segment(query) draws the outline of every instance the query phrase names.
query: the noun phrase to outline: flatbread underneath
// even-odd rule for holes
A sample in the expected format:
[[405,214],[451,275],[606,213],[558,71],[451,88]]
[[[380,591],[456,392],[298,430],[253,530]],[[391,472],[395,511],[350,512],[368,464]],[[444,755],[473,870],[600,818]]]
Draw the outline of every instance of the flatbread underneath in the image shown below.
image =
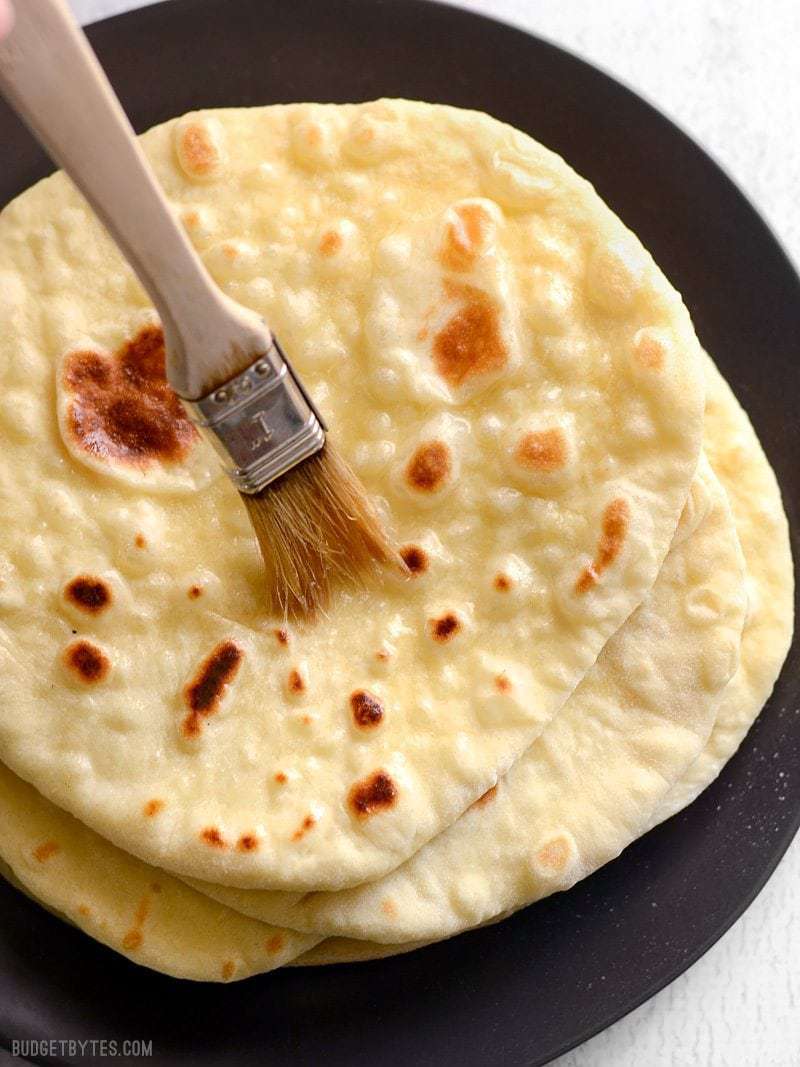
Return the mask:
[[747,415],[710,358],[706,357],[707,396],[706,411],[706,452],[729,497],[748,572],[748,617],[743,636],[740,668],[725,693],[710,738],[702,753],[659,806],[653,817],[654,826],[687,806],[713,781],[738,748],[771,693],[790,646],[794,628],[794,573],[788,526],[778,483]]
[[[712,733],[701,753],[659,803],[649,822],[654,826],[691,803],[716,777],[738,747],[769,696],[789,648],[793,632],[794,577],[788,527],[777,482],[747,416],[710,358],[706,357],[707,397],[704,448],[728,495],[748,572],[748,617],[743,634],[739,669],[721,698]],[[391,954],[392,946],[338,938],[325,941],[295,962],[299,965],[373,959]],[[399,952],[420,946],[395,946]]]
[[0,858],[11,870],[14,880],[29,895],[100,942],[140,964],[176,977],[202,981],[233,981],[280,967],[316,943],[318,938],[275,927],[242,916],[193,891],[181,881],[124,853],[51,803],[0,764]]
[[329,933],[384,942],[424,941],[452,935],[572,885],[608,861],[648,828],[652,810],[706,744],[722,692],[736,669],[746,604],[744,566],[726,496],[707,463],[703,461],[667,560],[647,600],[608,645],[569,702],[522,758],[472,810],[398,869],[377,882],[334,894],[316,893],[303,898],[191,883],[221,902],[250,915],[319,934]]

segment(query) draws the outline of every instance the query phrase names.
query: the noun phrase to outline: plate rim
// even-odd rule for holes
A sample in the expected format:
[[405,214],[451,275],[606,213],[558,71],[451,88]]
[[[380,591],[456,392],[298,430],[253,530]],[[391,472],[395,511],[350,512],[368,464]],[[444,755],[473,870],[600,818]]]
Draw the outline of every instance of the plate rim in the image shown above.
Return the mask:
[[[758,223],[779,254],[786,277],[791,279],[800,301],[800,262],[796,262],[773,225],[714,153],[695,139],[679,121],[665,111],[647,95],[604,67],[547,36],[532,31],[513,21],[461,6],[448,0],[348,0],[364,6],[378,6],[421,10],[425,7],[438,9],[450,18],[471,20],[502,27],[540,47],[566,57],[591,76],[599,77],[634,100],[678,136],[690,150],[710,163],[716,178],[724,182],[749,209],[754,222]],[[653,979],[634,1000],[627,1001],[617,1013],[601,1024],[590,1024],[577,1035],[568,1039],[544,1060],[534,1059],[529,1062],[542,1067],[608,1029],[659,993],[692,967],[733,927],[760,894],[782,860],[800,827],[800,805],[777,837],[770,856],[753,885],[719,925],[668,972]],[[152,19],[157,24],[167,9],[215,7],[222,2],[232,3],[236,0],[158,0],[143,6],[114,14],[83,25],[91,41],[95,35],[105,33],[122,34],[126,23]],[[34,1057],[27,1060],[17,1057],[19,1063],[53,1064],[54,1058]],[[786,660],[800,644],[800,632],[795,628]],[[9,1052],[11,1039],[4,1031],[0,1036],[0,1049]],[[752,736],[748,731],[732,761],[744,750]],[[775,685],[779,685],[787,669],[785,661]],[[331,965],[334,969],[360,965],[343,963]],[[783,485],[779,483],[783,497],[788,497]],[[678,812],[668,822],[681,816]],[[791,534],[795,531],[790,521]]]

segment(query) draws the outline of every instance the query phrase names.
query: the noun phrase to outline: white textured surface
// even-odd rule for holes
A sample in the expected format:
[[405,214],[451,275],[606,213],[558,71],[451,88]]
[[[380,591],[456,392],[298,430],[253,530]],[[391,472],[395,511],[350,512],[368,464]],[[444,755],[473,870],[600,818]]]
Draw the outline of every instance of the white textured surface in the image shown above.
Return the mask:
[[[462,5],[515,22],[587,57],[644,94],[709,149],[760,207],[796,261],[800,262],[800,87],[797,76],[797,51],[800,44],[800,3],[793,0],[673,0],[668,5],[638,0],[465,0]],[[695,966],[655,998],[604,1033],[559,1060],[556,1067],[796,1067],[800,1062],[800,917],[795,888],[800,880],[800,843],[798,839],[759,898],[728,934]],[[82,21],[90,21],[139,5],[133,0],[71,0]]]

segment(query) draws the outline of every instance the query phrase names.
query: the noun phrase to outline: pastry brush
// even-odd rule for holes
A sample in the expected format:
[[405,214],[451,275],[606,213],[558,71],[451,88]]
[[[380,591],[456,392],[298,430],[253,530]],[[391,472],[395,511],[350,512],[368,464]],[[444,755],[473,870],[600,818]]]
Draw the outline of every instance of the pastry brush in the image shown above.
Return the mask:
[[160,315],[165,338],[167,379],[199,429],[210,439],[245,504],[266,565],[268,608],[291,617],[309,615],[327,602],[335,583],[360,579],[377,563],[402,565],[358,479],[330,442],[325,422],[274,336],[260,317],[227,297],[214,283],[170,210],[124,113],[89,44],[63,0],[18,0],[12,31],[0,44],[0,89],[54,160],[66,171],[97,214],[139,278]]

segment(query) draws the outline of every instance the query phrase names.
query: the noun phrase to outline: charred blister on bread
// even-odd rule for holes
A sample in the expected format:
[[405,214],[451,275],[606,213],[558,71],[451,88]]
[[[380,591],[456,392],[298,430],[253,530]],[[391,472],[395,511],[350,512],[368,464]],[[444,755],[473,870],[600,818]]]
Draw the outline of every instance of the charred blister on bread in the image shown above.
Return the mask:
[[229,848],[227,842],[221,830],[215,826],[208,826],[201,830],[199,836],[201,841],[206,845],[212,848],[221,850]]
[[219,643],[208,655],[200,665],[192,679],[183,688],[183,700],[189,710],[182,723],[181,728],[183,736],[188,739],[194,739],[200,736],[204,721],[218,712],[228,688],[237,675],[244,657],[244,651],[233,640],[226,640]]
[[83,613],[90,615],[98,615],[110,607],[113,597],[111,587],[104,579],[88,575],[80,575],[68,582],[64,589],[63,593],[67,602]]
[[111,670],[111,663],[106,653],[96,644],[86,639],[80,639],[69,644],[63,654],[63,661],[72,678],[85,685],[90,686],[96,685],[106,680]]
[[71,397],[67,415],[69,432],[75,444],[98,459],[144,469],[155,462],[175,463],[185,459],[198,434],[176,395],[166,381],[163,333],[158,326],[146,326],[113,356],[91,351],[75,351],[68,356],[63,369],[63,384]]
[[452,473],[452,461],[450,451],[446,443],[440,440],[433,440],[422,444],[415,451],[406,465],[405,476],[407,485],[413,492],[424,493],[434,493],[442,489],[447,483]]
[[429,559],[428,554],[422,546],[415,544],[407,544],[400,547],[400,555],[408,570],[408,573],[412,576],[418,576],[426,572],[429,567]]
[[383,704],[377,696],[367,690],[359,689],[352,693],[349,701],[354,723],[360,730],[370,730],[380,725],[383,720],[385,712]]
[[[121,345],[110,351],[95,345],[82,344],[66,351],[57,370],[59,428],[70,457],[98,472],[127,483],[158,489],[185,492],[207,484],[219,476],[219,463],[215,467],[185,409],[166,379],[164,339],[160,325],[149,316]],[[145,549],[147,541],[143,531],[134,531],[135,545]]]
[[463,630],[463,621],[455,611],[447,611],[429,620],[428,625],[430,635],[434,641],[440,644],[446,644],[453,640]]
[[397,801],[398,793],[397,787],[388,773],[382,770],[377,770],[366,778],[355,783],[350,789],[347,799],[349,808],[358,819],[366,819],[380,812],[386,811],[394,806]]

